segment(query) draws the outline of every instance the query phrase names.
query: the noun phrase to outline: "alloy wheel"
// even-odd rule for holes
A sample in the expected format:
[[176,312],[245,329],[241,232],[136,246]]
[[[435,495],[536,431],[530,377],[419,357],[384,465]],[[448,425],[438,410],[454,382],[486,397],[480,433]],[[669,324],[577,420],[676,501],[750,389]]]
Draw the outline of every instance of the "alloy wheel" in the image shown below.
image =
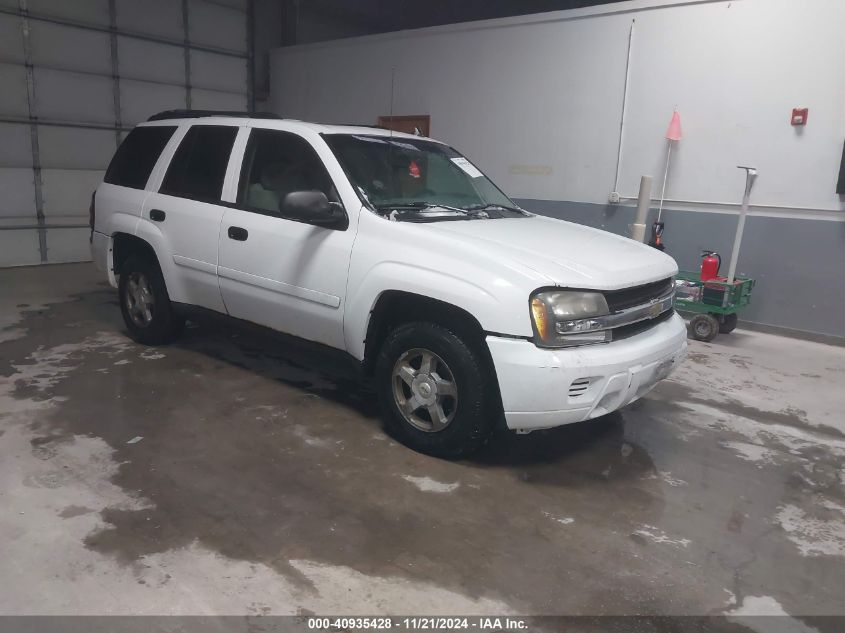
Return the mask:
[[406,421],[416,429],[426,432],[437,432],[446,428],[453,420],[457,410],[458,392],[453,373],[443,359],[428,349],[416,348],[404,352],[398,359],[393,367],[392,378],[393,393],[396,405]]
[[129,277],[126,288],[126,293],[125,302],[128,313],[134,324],[140,327],[146,327],[153,321],[155,310],[155,298],[146,275],[139,272],[132,272]]

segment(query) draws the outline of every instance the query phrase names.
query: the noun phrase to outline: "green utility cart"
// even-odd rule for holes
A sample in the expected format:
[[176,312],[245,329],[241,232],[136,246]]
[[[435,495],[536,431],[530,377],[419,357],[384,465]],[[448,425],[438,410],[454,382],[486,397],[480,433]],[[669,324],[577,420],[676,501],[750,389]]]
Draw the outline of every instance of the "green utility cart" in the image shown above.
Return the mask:
[[690,321],[690,334],[694,339],[702,341],[712,341],[718,333],[730,333],[737,325],[737,313],[749,304],[752,290],[756,280],[736,275],[733,284],[718,280],[702,281],[699,272],[681,272],[677,275],[675,306],[679,312],[694,314]]

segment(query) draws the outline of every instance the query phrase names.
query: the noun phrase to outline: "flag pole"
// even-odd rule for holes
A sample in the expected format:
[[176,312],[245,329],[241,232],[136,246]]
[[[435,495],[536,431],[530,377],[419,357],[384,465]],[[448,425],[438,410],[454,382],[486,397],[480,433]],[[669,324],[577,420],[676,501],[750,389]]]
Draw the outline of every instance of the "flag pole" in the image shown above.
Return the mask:
[[667,149],[666,162],[657,219],[652,225],[652,236],[649,244],[654,247],[664,251],[663,236],[664,224],[662,221],[662,212],[664,204],[673,143],[679,141],[682,137],[680,117],[676,107],[675,107],[669,126],[665,135],[668,142]]
[[661,221],[663,205],[664,203],[666,187],[668,177],[668,173],[671,155],[672,144],[673,140],[668,140],[668,145],[666,162],[663,182],[660,201],[657,222]]

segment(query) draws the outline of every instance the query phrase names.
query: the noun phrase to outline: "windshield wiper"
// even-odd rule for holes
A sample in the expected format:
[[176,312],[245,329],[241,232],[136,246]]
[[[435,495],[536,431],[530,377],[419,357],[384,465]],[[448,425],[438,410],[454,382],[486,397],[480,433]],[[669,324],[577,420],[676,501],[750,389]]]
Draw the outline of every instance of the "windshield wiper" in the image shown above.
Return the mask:
[[470,205],[463,208],[467,211],[473,212],[491,210],[499,209],[516,213],[526,216],[526,212],[522,209],[506,205],[495,203],[484,203],[482,204],[478,204]]
[[385,210],[413,210],[442,209],[465,214],[469,213],[467,209],[452,206],[436,203],[421,201],[413,201],[411,202],[389,203],[374,205],[376,209],[380,211]]

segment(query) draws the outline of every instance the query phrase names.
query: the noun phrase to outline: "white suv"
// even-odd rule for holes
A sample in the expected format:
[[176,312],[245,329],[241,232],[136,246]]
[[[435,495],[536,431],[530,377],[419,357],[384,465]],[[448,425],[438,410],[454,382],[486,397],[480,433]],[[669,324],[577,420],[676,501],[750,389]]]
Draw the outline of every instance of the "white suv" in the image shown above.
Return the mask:
[[164,344],[180,333],[188,307],[215,311],[334,348],[350,356],[376,388],[388,427],[409,446],[434,455],[457,457],[481,446],[502,417],[510,429],[522,432],[568,424],[607,414],[641,397],[678,364],[686,352],[686,325],[673,309],[675,262],[668,256],[643,244],[591,228],[534,215],[519,208],[470,162],[452,148],[434,140],[373,128],[324,125],[234,113],[169,111],[136,127],[121,144],[91,202],[92,257],[118,291],[129,336],[144,344]]

